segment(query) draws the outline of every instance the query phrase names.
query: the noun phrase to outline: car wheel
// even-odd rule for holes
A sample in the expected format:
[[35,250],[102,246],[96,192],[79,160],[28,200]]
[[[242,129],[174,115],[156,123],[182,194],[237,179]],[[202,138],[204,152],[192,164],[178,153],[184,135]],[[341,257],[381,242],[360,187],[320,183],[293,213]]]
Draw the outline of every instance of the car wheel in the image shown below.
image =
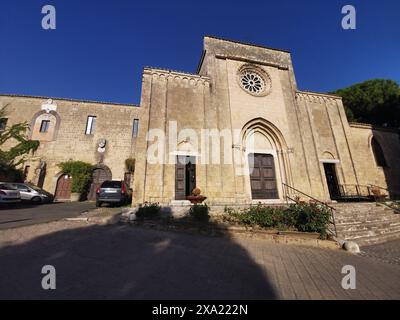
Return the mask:
[[42,201],[40,197],[34,197],[31,199],[31,203],[34,204],[40,204]]
[[96,201],[96,207],[101,207],[102,203],[100,201]]

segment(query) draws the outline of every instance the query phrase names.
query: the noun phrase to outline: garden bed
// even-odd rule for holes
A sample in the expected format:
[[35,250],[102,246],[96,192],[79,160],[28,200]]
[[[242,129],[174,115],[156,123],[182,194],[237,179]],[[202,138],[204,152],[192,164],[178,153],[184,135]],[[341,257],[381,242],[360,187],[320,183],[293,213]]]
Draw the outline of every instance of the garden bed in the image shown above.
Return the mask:
[[330,217],[330,212],[323,207],[312,204],[296,205],[285,207],[275,207],[273,208],[261,205],[244,209],[236,210],[225,208],[224,214],[216,215],[210,215],[210,208],[206,205],[193,205],[186,216],[179,218],[175,218],[161,214],[161,207],[156,204],[145,204],[136,211],[135,216],[127,220],[134,225],[141,226],[152,229],[168,231],[176,231],[206,235],[215,236],[225,236],[234,237],[238,236],[253,237],[272,240],[281,243],[302,243],[320,246],[324,243],[329,247],[338,247],[333,241],[321,241],[326,238],[327,227]]

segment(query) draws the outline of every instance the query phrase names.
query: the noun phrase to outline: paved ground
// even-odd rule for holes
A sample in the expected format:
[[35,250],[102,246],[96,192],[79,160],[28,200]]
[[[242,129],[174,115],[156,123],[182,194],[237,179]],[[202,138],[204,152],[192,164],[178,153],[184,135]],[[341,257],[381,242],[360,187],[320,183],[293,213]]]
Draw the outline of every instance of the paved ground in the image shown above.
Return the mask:
[[380,244],[363,247],[361,248],[363,256],[369,257],[375,259],[392,264],[400,266],[400,239]]
[[5,229],[18,227],[53,221],[65,218],[75,217],[87,210],[95,208],[95,204],[88,202],[81,202],[77,203],[57,203],[38,205],[37,206],[28,204],[19,204],[14,207],[0,207],[0,230]]
[[[216,238],[156,231],[123,225],[99,226],[61,221],[31,227],[0,231],[0,299],[17,298],[31,299],[36,298],[57,299],[61,298],[126,299],[400,299],[400,267],[372,258],[349,255],[345,251],[273,244],[265,240]],[[57,290],[49,292],[41,289],[41,270],[44,265],[54,265],[57,271]],[[355,266],[357,273],[357,290],[345,291],[341,286],[341,268],[346,265]]]

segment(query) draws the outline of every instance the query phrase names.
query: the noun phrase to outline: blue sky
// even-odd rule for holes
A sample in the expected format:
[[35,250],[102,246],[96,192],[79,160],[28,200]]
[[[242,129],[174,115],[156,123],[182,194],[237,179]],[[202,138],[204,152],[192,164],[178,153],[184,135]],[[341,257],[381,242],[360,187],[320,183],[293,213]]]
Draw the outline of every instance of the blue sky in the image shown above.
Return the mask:
[[[374,0],[298,0],[261,1],[213,0],[192,1],[188,0],[140,1],[116,0],[49,0],[45,1],[25,0],[3,0],[0,7],[0,93],[9,93],[72,98],[127,103],[140,103],[141,76],[144,65],[191,72],[195,72],[202,50],[202,39],[204,35],[211,35],[289,50],[292,54],[299,89],[323,92],[330,91],[372,78],[385,78],[400,81],[400,0]],[[41,28],[41,7],[47,4],[55,5],[57,12],[57,30],[46,31]],[[341,27],[341,8],[347,4],[355,5],[357,12],[357,30],[344,31]]]

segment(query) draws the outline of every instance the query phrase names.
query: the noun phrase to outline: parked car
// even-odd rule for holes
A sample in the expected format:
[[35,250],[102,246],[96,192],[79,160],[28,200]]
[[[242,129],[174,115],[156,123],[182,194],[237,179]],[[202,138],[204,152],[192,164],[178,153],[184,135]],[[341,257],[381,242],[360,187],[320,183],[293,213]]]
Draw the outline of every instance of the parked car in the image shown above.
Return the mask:
[[12,183],[12,184],[20,193],[22,202],[23,201],[28,201],[34,204],[47,203],[52,202],[54,199],[53,195],[46,191],[42,189],[31,184],[25,183]]
[[128,187],[124,181],[104,181],[101,185],[96,191],[96,206],[100,208],[103,203],[116,204],[122,205],[127,204],[131,200],[132,196],[132,190]]
[[0,204],[12,204],[21,202],[21,197],[20,193],[16,188],[16,187],[11,184],[7,183],[1,183],[0,181]]

